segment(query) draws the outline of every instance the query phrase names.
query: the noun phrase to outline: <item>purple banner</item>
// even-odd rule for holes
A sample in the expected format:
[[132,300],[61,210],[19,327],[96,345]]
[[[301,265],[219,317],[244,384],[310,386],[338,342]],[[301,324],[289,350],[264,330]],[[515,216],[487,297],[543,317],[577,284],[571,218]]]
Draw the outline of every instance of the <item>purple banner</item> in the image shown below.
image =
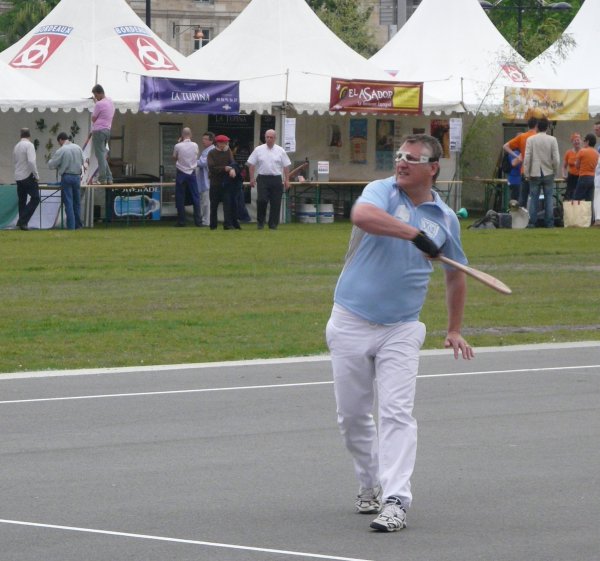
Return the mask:
[[141,81],[140,104],[140,111],[157,112],[198,113],[232,115],[239,114],[239,81],[211,81],[176,79],[142,76]]

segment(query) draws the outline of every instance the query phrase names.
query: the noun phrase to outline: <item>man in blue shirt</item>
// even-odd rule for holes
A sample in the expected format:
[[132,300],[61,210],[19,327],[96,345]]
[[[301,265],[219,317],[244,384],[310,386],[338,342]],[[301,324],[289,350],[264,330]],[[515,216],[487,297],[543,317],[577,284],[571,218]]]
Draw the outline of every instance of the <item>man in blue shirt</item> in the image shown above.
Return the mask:
[[[432,188],[439,171],[442,146],[430,135],[418,134],[405,137],[396,156],[395,176],[369,183],[355,204],[351,216],[354,226],[344,267],[335,290],[333,310],[325,332],[331,354],[339,428],[353,460],[360,487],[355,506],[359,513],[380,513],[371,523],[371,528],[388,533],[406,527],[406,512],[412,501],[410,482],[416,457],[417,425],[412,415],[420,349],[425,337],[425,326],[419,320],[433,266],[430,259],[441,253],[466,265],[460,239],[460,227],[456,215],[439,197]],[[465,274],[445,265],[446,297],[448,312],[448,330],[444,346],[453,349],[455,358],[471,359],[474,355],[472,349],[460,334],[466,294]],[[379,431],[373,420],[376,385],[377,391]]]
[[81,200],[80,192],[82,167],[84,163],[84,155],[82,149],[78,145],[71,142],[68,135],[64,132],[60,132],[57,137],[57,141],[60,146],[48,163],[49,169],[56,169],[61,179],[61,195],[63,204],[65,211],[67,229],[73,230],[82,228],[83,226],[80,214]]
[[214,141],[215,137],[214,133],[208,131],[203,134],[201,141],[202,143],[202,151],[198,159],[198,188],[200,200],[201,219],[203,226],[209,226],[210,208],[210,201],[209,192],[210,184],[207,159],[208,153],[215,148]]

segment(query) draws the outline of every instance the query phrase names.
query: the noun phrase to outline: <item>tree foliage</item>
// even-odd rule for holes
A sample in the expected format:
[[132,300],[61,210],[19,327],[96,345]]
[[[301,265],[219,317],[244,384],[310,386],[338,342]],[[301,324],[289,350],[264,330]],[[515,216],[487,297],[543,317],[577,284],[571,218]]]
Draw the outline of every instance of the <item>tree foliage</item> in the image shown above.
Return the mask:
[[307,0],[307,2],[323,22],[341,39],[354,50],[367,58],[376,52],[378,48],[370,28],[369,20],[373,10],[373,7],[363,7],[359,0]]
[[17,41],[37,25],[58,4],[60,0],[11,0],[12,8],[0,16],[0,50],[3,50]]
[[[511,45],[518,50],[519,41],[518,24],[518,15],[519,5],[523,8],[521,12],[522,17],[521,44],[520,54],[527,60],[532,60],[559,39],[570,22],[574,18],[582,4],[584,0],[571,0],[569,3],[573,9],[564,11],[557,11],[542,8],[537,0],[504,0],[495,8],[486,11],[491,20]],[[568,37],[562,39],[567,48],[570,42]],[[555,2],[548,2],[548,6]]]

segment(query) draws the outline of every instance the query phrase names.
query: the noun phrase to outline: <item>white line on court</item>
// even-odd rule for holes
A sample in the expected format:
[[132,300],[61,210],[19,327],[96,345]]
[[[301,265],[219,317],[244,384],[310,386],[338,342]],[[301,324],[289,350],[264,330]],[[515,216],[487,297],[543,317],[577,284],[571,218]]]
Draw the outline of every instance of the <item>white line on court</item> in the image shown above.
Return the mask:
[[[318,355],[314,356],[293,357],[266,359],[257,359],[219,362],[191,363],[164,365],[150,365],[127,367],[92,368],[84,369],[34,371],[6,373],[0,373],[0,381],[25,378],[76,376],[89,375],[140,373],[154,373],[163,371],[182,370],[190,370],[254,366],[320,362],[330,362],[330,355]],[[480,347],[475,350],[477,354],[492,352],[499,353],[526,351],[532,351],[600,347],[600,341],[582,341],[580,342],[550,343],[505,346],[497,347]],[[452,355],[452,351],[447,349],[421,350],[420,356]]]
[[370,561],[370,560],[301,552],[238,545],[167,537],[104,530],[76,527],[48,524],[36,523],[24,521],[0,519],[0,523],[5,524],[69,531],[131,538],[185,544],[198,545],[210,547],[232,549],[265,553],[269,553],[320,559],[326,559],[336,561]]
[[[320,381],[316,382],[304,382],[281,384],[223,387],[215,388],[199,388],[183,390],[169,390],[150,392],[143,392],[73,396],[69,396],[0,401],[0,405],[60,401],[83,400],[95,399],[152,396],[199,393],[245,390],[272,389],[315,386],[333,384],[333,381]],[[447,373],[419,375],[417,379],[466,376],[479,376],[483,375],[565,371],[569,370],[600,369],[600,364],[595,365],[586,365],[551,367],[530,368],[518,369]]]

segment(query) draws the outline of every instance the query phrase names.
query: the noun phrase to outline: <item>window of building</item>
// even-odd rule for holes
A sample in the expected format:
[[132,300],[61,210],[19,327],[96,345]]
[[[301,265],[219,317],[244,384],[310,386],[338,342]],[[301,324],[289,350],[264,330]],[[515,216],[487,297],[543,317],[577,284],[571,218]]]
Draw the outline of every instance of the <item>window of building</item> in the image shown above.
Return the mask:
[[203,36],[202,39],[198,40],[194,40],[194,50],[198,50],[204,46],[211,40],[212,36],[212,32],[210,29],[202,28],[201,31]]

